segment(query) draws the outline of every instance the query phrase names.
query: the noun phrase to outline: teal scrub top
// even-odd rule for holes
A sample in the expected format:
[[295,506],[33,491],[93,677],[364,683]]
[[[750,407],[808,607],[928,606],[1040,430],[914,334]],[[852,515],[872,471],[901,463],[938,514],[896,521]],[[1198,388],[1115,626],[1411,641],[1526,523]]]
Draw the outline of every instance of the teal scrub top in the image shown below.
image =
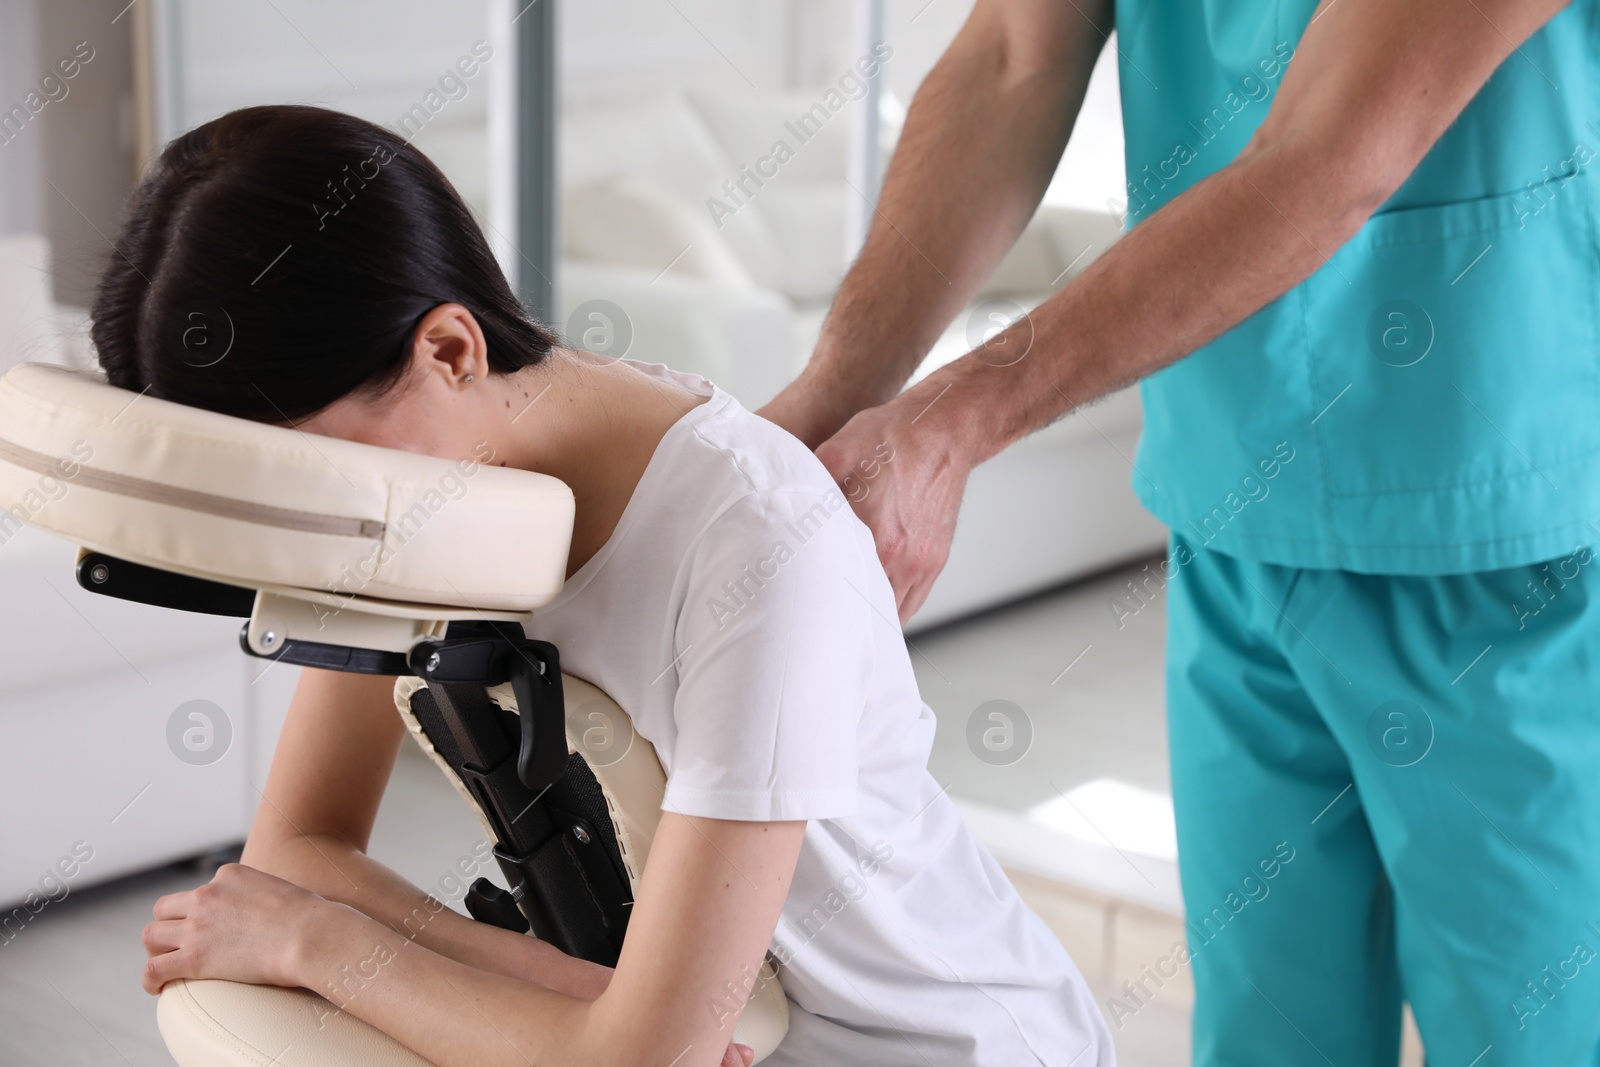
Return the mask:
[[[1495,569],[1561,556],[1600,537],[1600,287],[1596,166],[1600,163],[1600,0],[1576,0],[1508,57],[1406,180],[1370,220],[1313,275],[1215,341],[1144,381],[1145,425],[1132,483],[1149,510],[1191,541],[1245,558],[1286,565],[1396,574],[1445,574]],[[1270,109],[1315,7],[1315,0],[1117,0],[1119,76],[1126,137],[1127,221],[1135,226],[1169,200],[1233,160]]]

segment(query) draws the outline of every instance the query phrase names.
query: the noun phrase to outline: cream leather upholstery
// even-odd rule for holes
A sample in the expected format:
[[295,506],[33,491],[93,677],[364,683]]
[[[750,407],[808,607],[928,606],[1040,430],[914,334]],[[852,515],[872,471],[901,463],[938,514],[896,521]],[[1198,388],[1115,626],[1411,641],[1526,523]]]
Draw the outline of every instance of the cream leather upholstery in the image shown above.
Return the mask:
[[157,1003],[157,1024],[178,1067],[431,1067],[429,1062],[373,1027],[337,1009],[328,1000],[306,990],[256,986],[224,981],[174,981],[165,987]]
[[[266,988],[219,981],[171,982],[158,999],[158,1020],[164,1040],[179,1067],[421,1067],[427,1062],[374,1027],[337,1010],[333,1003],[309,991]],[[652,747],[634,734],[628,715],[598,688],[566,674],[563,679],[569,752],[584,752],[605,796],[632,887],[636,895],[659,819],[666,778]],[[788,1028],[788,1003],[769,963],[729,1038],[752,1047],[757,1063],[774,1051]],[[435,749],[410,708],[410,697],[426,685],[419,677],[397,678],[394,701],[412,736],[480,818],[487,841],[496,837],[459,778]],[[507,710],[517,710],[509,685],[490,688],[489,696]]]
[[[41,364],[21,364],[0,378],[0,512],[119,559],[257,591],[246,642],[260,655],[287,638],[404,653],[418,638],[442,636],[448,619],[518,620],[556,595],[563,584],[573,519],[573,494],[562,482],[544,475],[481,463],[459,463],[256,423],[114,389],[94,374]],[[159,1027],[179,1067],[427,1067],[421,1057],[312,992],[217,981],[170,982],[157,1002]],[[569,751],[583,753],[603,791],[632,889],[637,893],[659,817],[666,778],[650,744],[635,735],[627,715],[599,689],[564,675]],[[732,1037],[767,1056],[787,1032],[787,1002],[774,973],[755,987]],[[482,813],[410,713],[409,697],[427,683],[415,676],[397,679],[395,701],[413,734],[482,819]],[[511,686],[489,688],[490,699],[515,712]]]
[[315,590],[426,605],[524,612],[550,601],[563,585],[574,510],[571,490],[557,479],[533,472],[409,453],[243,420],[109,387],[93,374],[27,362],[0,377],[0,509],[20,508],[27,522],[88,547],[151,566],[251,587]]
[[[563,674],[563,692],[569,752],[582,752],[603,792],[635,898],[659,821],[667,780],[652,746],[634,733],[631,721],[623,709],[601,690],[583,680]],[[774,1051],[788,1029],[788,1004],[777,977],[776,965],[769,960],[764,966],[730,1038],[752,1048],[757,1063]],[[494,830],[471,799],[469,791],[430,742],[409,706],[411,696],[426,685],[419,677],[397,678],[394,699],[413,739],[426,752],[480,818],[487,840],[495,842]],[[488,689],[489,697],[506,710],[518,710],[509,684]]]

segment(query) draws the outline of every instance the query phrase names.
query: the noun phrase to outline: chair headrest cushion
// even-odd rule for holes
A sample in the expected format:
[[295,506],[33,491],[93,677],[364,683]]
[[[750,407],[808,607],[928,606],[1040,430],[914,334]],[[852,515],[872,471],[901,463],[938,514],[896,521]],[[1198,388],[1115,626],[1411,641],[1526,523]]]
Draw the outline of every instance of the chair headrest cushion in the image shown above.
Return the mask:
[[562,481],[536,473],[495,465],[486,441],[475,456],[451,460],[358,443],[228,416],[114,388],[96,374],[27,362],[0,377],[0,540],[26,522],[93,549],[138,562],[244,586],[276,586],[376,599],[500,611],[530,611],[554,598],[564,580],[574,514],[573,494]]

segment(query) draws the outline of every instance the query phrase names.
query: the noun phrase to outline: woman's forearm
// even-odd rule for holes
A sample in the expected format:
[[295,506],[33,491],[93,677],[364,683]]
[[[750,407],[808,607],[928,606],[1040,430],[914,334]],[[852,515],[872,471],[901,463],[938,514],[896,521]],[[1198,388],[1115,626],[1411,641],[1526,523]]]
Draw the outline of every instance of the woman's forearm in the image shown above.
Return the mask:
[[[806,827],[804,821],[754,822],[691,818],[664,813],[614,981],[592,1002],[471,967],[426,948],[351,908],[306,895],[255,872],[235,871],[208,899],[180,901],[171,910],[201,912],[201,930],[168,937],[181,959],[152,977],[184,974],[181,949],[197,940],[204,952],[205,928],[238,921],[269,932],[262,946],[244,945],[244,956],[254,958],[281,941],[289,946],[288,981],[315,988],[334,988],[334,1006],[378,1028],[441,1067],[652,1065],[704,1067],[737,1061],[729,1040],[726,992],[740,975],[754,975],[780,915]],[[232,908],[231,917],[216,917],[218,907]],[[292,932],[271,939],[274,925]]]
[[[467,918],[347,842],[326,836],[301,835],[262,845],[253,834],[242,859],[245,864],[291,882],[330,900],[359,910],[401,938],[476,969],[531,982],[582,1000],[594,1000],[608,985],[612,969],[568,956],[544,941]],[[327,997],[328,989],[309,987]]]
[[356,910],[322,902],[307,916],[295,951],[294,978],[305,987],[322,991],[338,1012],[347,1013],[383,1031],[439,1067],[525,1067],[533,1062],[545,1067],[602,1063],[589,1022],[589,1002],[525,981],[480,969],[430,949]]
[[[658,1064],[697,1067],[738,1063],[744,1053],[729,1043],[729,996],[740,976],[756,973],[781,911],[806,824],[800,821],[754,822],[690,818],[664,812],[616,976],[593,1001],[551,989],[535,978],[510,977],[454,959],[350,905],[335,902],[283,878],[242,864],[224,864],[208,884],[157,899],[142,937],[149,956],[141,980],[146,991],[156,995],[174,980],[211,979],[317,990],[329,1003],[323,1014],[348,1013],[413,1049],[440,1067],[484,1067],[538,1063],[543,1067]],[[359,889],[373,872],[365,867],[349,869],[349,882]],[[254,849],[282,860],[295,846]],[[323,852],[318,859],[327,864],[355,858]]]

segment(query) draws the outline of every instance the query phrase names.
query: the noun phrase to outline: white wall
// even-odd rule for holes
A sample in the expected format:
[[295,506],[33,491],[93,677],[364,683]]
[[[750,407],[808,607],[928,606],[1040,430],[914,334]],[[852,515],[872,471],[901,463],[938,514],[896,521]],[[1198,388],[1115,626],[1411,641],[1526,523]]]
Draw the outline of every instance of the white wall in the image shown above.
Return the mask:
[[[165,0],[162,28],[173,56],[171,136],[242,106],[283,103],[309,104],[342,110],[414,137],[414,143],[440,166],[480,219],[491,218],[488,107],[491,72],[514,61],[510,44],[490,31],[489,0],[368,0],[364,2],[311,0]],[[471,50],[481,41],[491,56],[477,65],[477,73],[440,91],[439,81],[462,56],[480,57]],[[432,90],[443,103],[421,128],[401,124],[402,117],[415,105],[422,104]]]
[[[364,2],[313,0],[183,0],[167,5],[176,15],[182,107],[177,117],[183,128],[190,128],[238,107],[264,103],[305,103],[337,108],[391,127],[473,43],[489,36],[486,0],[368,0]],[[487,109],[480,76],[472,77],[466,95],[450,102],[438,114],[439,121],[482,121]]]
[[[40,232],[42,208],[42,146],[38,137],[27,137],[26,132],[0,147],[0,236]],[[9,109],[12,104],[20,102],[37,77],[37,2],[0,3],[0,108]]]
[[116,10],[96,0],[7,0],[0,4],[0,110],[20,104],[80,41],[93,48],[93,57],[73,79],[62,81],[67,93],[47,102],[9,143],[0,144],[0,236],[29,233],[46,234],[54,248],[54,298],[62,303],[87,304],[103,256],[110,252],[105,236],[114,232],[121,203],[131,183],[131,19],[111,20]]
[[[783,90],[793,84],[797,66],[808,54],[814,21],[803,17],[788,0],[754,3],[743,0],[586,0],[569,2],[558,7],[560,89],[564,104],[578,106],[670,87],[684,87],[736,93]],[[821,10],[834,0],[813,0]]]
[[[1114,33],[1094,69],[1087,95],[1065,155],[1044,201],[1105,211],[1108,199],[1122,195],[1124,163]],[[895,49],[894,60],[885,67],[889,78],[888,88],[900,106],[908,105],[918,86],[965,21],[973,5],[972,0],[886,0],[886,32]]]
[[1111,202],[1124,196],[1125,161],[1117,67],[1116,38],[1114,33],[1101,54],[1092,75],[1084,103],[1063,158],[1045,198],[1046,203],[1056,203],[1104,211],[1111,207]]

